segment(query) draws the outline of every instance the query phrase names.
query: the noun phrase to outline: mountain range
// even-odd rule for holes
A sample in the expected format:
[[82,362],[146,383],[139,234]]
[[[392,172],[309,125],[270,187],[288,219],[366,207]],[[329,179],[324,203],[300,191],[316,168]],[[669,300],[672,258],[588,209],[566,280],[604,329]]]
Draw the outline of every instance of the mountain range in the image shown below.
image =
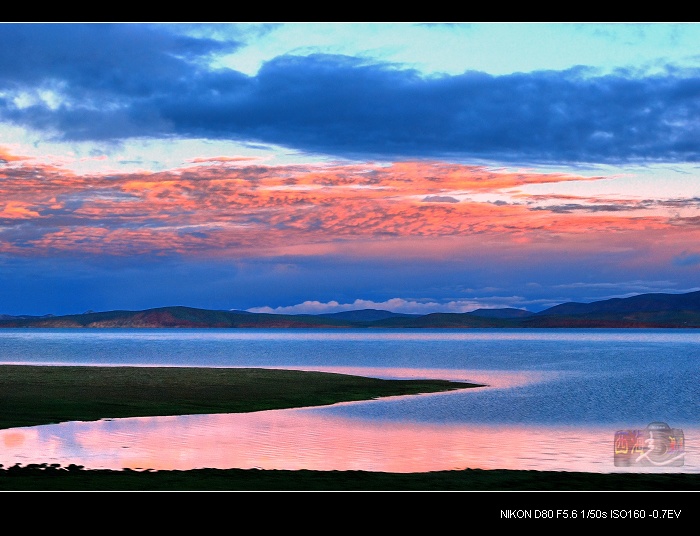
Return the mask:
[[514,308],[480,309],[465,313],[404,314],[375,309],[353,310],[336,313],[312,314],[274,314],[232,310],[211,310],[180,306],[173,306],[134,311],[119,310],[55,316],[0,315],[0,328],[200,328],[553,328],[700,328],[700,291],[681,294],[649,293],[625,298],[616,298],[588,303],[568,302],[537,312]]

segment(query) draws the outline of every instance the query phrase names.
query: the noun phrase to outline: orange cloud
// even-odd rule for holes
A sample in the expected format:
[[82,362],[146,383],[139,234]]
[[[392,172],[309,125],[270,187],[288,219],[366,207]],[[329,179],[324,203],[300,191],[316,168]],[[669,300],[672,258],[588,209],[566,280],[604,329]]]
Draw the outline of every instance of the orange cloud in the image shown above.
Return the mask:
[[[402,162],[390,164],[331,164],[272,166],[248,163],[244,157],[195,158],[192,165],[156,173],[132,173],[80,175],[13,154],[4,149],[0,171],[0,215],[8,223],[0,235],[0,250],[36,254],[59,251],[103,254],[257,255],[285,251],[300,254],[353,250],[352,244],[361,244],[358,255],[389,250],[389,242],[408,252],[407,241],[419,241],[421,250],[438,255],[459,243],[512,245],[533,247],[537,244],[579,244],[595,237],[597,244],[610,243],[615,235],[665,234],[675,237],[695,235],[697,207],[681,218],[668,206],[644,213],[645,205],[625,197],[606,199],[566,195],[532,196],[517,190],[524,185],[603,179],[564,174],[528,173],[438,162]],[[474,200],[485,194],[499,195],[499,202]],[[423,238],[440,247],[426,247]],[[11,225],[20,220],[30,227]]]
[[5,146],[0,146],[0,164],[4,163],[17,162],[31,159],[30,157],[22,156],[14,154],[11,149]]
[[15,219],[19,219],[39,217],[39,213],[30,209],[28,205],[18,202],[11,201],[4,206],[0,212],[0,218]]

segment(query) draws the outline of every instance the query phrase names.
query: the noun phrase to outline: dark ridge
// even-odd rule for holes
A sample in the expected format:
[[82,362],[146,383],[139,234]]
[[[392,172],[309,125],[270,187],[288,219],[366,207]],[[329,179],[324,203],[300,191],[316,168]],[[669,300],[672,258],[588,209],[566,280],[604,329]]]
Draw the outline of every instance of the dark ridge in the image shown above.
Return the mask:
[[517,323],[507,319],[481,317],[473,315],[469,313],[433,313],[413,318],[389,318],[373,322],[368,327],[380,327],[387,328],[391,327],[402,328],[479,328],[502,327],[518,327]]
[[644,294],[628,298],[618,298],[589,303],[564,303],[536,313],[514,308],[490,309],[478,309],[469,313],[434,313],[423,315],[413,315],[370,309],[321,314],[290,315],[202,309],[180,306],[165,307],[136,311],[121,310],[57,316],[22,316],[0,315],[0,327],[11,328],[25,327],[40,328],[294,328],[552,328],[700,328],[700,291],[683,294]]
[[627,298],[616,298],[588,303],[571,302],[558,305],[537,313],[538,316],[557,315],[611,314],[621,314],[649,312],[688,311],[700,312],[700,291],[683,294],[669,294],[659,293],[643,294]]
[[524,309],[510,308],[486,309],[481,308],[470,312],[469,314],[476,316],[492,318],[510,319],[515,318],[523,318],[535,314],[530,311]]
[[370,309],[364,309],[362,310],[355,310],[332,313],[324,313],[316,315],[320,317],[351,321],[352,322],[369,322],[391,318],[410,318],[422,316],[422,315],[398,313],[384,310]]

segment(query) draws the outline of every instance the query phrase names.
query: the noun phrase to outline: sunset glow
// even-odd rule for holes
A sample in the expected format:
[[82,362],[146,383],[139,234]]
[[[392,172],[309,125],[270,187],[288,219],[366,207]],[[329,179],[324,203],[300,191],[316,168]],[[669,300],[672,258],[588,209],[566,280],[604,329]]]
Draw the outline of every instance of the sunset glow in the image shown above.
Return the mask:
[[[179,305],[208,308],[327,313],[344,308],[390,308],[398,312],[466,311],[481,307],[523,307],[534,311],[566,301],[590,301],[645,292],[697,291],[700,265],[699,78],[695,63],[700,37],[696,24],[397,25],[350,24],[355,43],[363,33],[377,48],[364,50],[349,43],[348,25],[3,24],[0,51],[0,314],[55,314]],[[513,48],[507,73],[504,46],[487,58],[426,56],[418,44],[441,39],[467,51],[508,32],[533,38],[529,64]],[[554,60],[544,38],[559,35],[562,56]],[[585,51],[599,49],[600,66]]]

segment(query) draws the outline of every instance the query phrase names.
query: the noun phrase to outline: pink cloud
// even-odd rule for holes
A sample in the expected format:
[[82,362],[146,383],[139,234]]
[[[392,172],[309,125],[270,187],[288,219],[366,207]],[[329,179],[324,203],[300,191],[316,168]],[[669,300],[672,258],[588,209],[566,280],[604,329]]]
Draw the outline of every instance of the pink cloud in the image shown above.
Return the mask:
[[[618,209],[638,205],[624,196],[614,199],[566,195],[528,196],[517,190],[524,185],[599,180],[604,177],[516,172],[440,162],[401,162],[388,165],[368,164],[333,164],[274,166],[248,163],[248,157],[191,158],[192,165],[156,173],[137,172],[106,175],[75,174],[67,170],[13,154],[0,147],[0,219],[30,222],[33,234],[29,239],[20,228],[10,227],[0,236],[0,250],[37,254],[54,251],[123,255],[134,253],[201,255],[266,255],[284,252],[313,255],[331,252],[363,256],[399,254],[420,250],[421,255],[447,256],[454,247],[482,247],[485,239],[501,248],[518,247],[601,251],[619,235],[646,242],[662,236],[666,243],[680,244],[696,237],[697,226],[688,223],[693,216],[680,218],[671,214],[675,207],[660,208],[652,213]],[[500,203],[474,201],[470,196],[486,193],[514,196],[524,202]],[[430,198],[452,201],[426,203]]]

